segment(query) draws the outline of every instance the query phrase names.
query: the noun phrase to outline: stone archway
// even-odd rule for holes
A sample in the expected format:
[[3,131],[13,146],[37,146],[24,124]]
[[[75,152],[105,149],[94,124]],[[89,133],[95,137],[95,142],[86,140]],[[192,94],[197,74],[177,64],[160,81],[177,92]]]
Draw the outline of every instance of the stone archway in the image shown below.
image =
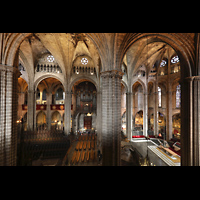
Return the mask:
[[184,35],[182,35],[178,33],[128,33],[121,45],[120,51],[116,52],[118,53],[119,61],[119,65],[121,66],[123,62],[123,59],[128,49],[134,44],[139,41],[143,40],[147,40],[147,36],[149,41],[145,44],[149,44],[153,42],[161,42],[165,43],[173,48],[179,57],[181,61],[181,66],[186,70],[181,70],[184,71],[183,77],[188,77],[195,73],[194,72],[195,63],[194,56],[194,55],[190,53],[193,52],[193,47],[190,42],[189,44],[187,40]]
[[[156,42],[162,42],[172,47],[177,54],[180,59],[181,73],[181,81],[180,79],[181,87],[181,112],[182,116],[187,116],[181,118],[181,130],[183,130],[181,136],[181,147],[182,151],[181,164],[184,165],[190,165],[193,161],[193,153],[195,153],[193,146],[194,141],[193,136],[196,133],[193,131],[193,123],[194,125],[193,118],[198,114],[195,114],[193,104],[193,88],[194,80],[191,76],[195,73],[194,68],[195,70],[195,64],[194,55],[191,54],[193,48],[191,44],[188,44],[183,35],[179,34],[157,33],[140,33],[136,34],[129,34],[126,41],[124,39],[123,45],[121,45],[122,48],[119,55],[121,63],[119,64],[121,65],[123,61],[123,58],[130,47],[138,42],[143,40],[146,44],[145,45]],[[195,132],[198,133],[197,128]]]
[[37,113],[36,120],[36,125],[37,129],[42,129],[43,130],[46,125],[46,114],[42,111],[41,111]]
[[[71,82],[73,83],[72,88],[72,106],[73,104],[72,113],[72,126],[73,132],[79,131],[83,131],[83,129],[90,129],[93,133],[96,129],[96,124],[94,121],[96,122],[97,106],[97,88],[95,83],[94,85],[93,81],[90,81],[89,79],[76,79],[76,83],[75,81]],[[80,122],[76,120],[76,116],[80,114],[84,114],[84,123],[81,123],[81,129],[80,126]]]

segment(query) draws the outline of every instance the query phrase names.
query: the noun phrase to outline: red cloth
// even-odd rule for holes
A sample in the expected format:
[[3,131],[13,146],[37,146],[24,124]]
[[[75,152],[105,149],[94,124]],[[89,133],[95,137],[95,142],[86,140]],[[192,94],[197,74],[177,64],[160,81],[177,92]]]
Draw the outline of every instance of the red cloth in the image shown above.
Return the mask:
[[132,138],[144,138],[146,136],[142,135],[135,135],[137,136],[132,136]]

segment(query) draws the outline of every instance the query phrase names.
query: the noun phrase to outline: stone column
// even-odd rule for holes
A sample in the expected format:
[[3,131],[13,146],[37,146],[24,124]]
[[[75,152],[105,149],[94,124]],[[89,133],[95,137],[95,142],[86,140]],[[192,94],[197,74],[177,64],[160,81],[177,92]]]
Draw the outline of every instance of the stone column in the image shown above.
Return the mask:
[[17,157],[17,109],[18,105],[17,92],[17,88],[18,78],[20,74],[19,70],[16,68],[0,64],[0,166],[14,166],[16,165]]
[[102,119],[101,121],[102,115],[102,103],[101,98],[102,100],[102,95],[101,91],[99,92],[97,92],[97,112],[96,110],[97,116],[96,121],[97,137],[97,144],[99,148],[101,148],[102,134]]
[[[166,109],[167,113],[166,111],[166,138],[164,139],[169,140],[172,138],[172,125],[173,127],[172,120],[172,85],[170,77],[171,70],[171,66],[170,63],[172,62],[168,62],[168,69],[167,84],[167,88]],[[168,50],[168,56],[169,54],[169,48]]]
[[184,166],[192,166],[194,162],[193,154],[194,150],[194,144],[193,146],[194,140],[193,120],[194,105],[193,104],[193,81],[194,77],[188,77],[181,81],[181,165]]
[[[131,138],[133,134],[133,130],[135,127],[135,118],[136,112],[138,109],[136,107],[136,99],[135,95],[136,97],[135,92],[133,92],[132,95],[132,109],[131,107],[132,111],[132,123],[131,121],[132,125],[132,129],[131,136]],[[134,134],[135,136],[135,133]]]
[[121,138],[121,84],[122,72],[115,70],[111,70],[113,71],[106,71],[101,73],[102,81],[102,150],[103,158],[102,165],[105,166],[116,166],[120,165],[120,156],[121,148],[120,150],[121,144],[120,146]]
[[172,90],[171,83],[169,82],[166,84],[168,85],[167,88],[167,93],[166,97],[167,95],[166,102],[167,100],[166,105],[167,105],[166,108],[166,112],[167,110],[166,115],[166,138],[164,139],[169,140],[172,138]]
[[146,136],[148,135],[148,94],[145,90],[144,94],[144,98],[143,111],[143,135]]
[[51,128],[51,106],[50,106],[52,103],[52,92],[48,92],[47,95],[47,105],[46,110],[47,108],[47,114],[46,118],[47,122],[47,128],[50,132]]
[[77,96],[75,92],[73,90],[72,99],[73,110],[72,113],[72,129],[74,133],[76,133],[77,127],[76,118],[75,120],[76,116],[76,111],[75,113],[76,109],[76,102]]
[[64,103],[65,107],[65,111],[64,114],[65,112],[64,125],[65,125],[64,130],[65,135],[67,135],[71,132],[71,128],[70,124],[71,120],[71,92],[67,91],[65,91],[65,99]]
[[199,166],[200,164],[200,129],[200,111],[199,113],[200,107],[200,76],[195,76],[193,80],[193,85],[192,83],[193,89],[193,166]]
[[157,136],[158,134],[158,83],[159,82],[155,81],[154,86],[154,135]]
[[34,129],[35,119],[34,114],[35,116],[35,106],[36,102],[35,99],[35,95],[34,90],[28,90],[28,103],[27,118],[27,130],[29,131],[33,131]]
[[128,139],[131,140],[132,134],[132,114],[133,98],[133,94],[129,92],[127,93],[126,94],[126,134]]
[[186,166],[199,166],[200,164],[200,135],[199,137],[200,131],[200,111],[199,113],[200,107],[200,76],[192,76],[194,77],[189,77],[184,79],[181,83],[181,165]]
[[24,103],[24,95],[25,97],[24,92],[19,92],[19,90],[17,94],[18,96],[18,114],[17,119],[20,119],[22,116],[22,106]]

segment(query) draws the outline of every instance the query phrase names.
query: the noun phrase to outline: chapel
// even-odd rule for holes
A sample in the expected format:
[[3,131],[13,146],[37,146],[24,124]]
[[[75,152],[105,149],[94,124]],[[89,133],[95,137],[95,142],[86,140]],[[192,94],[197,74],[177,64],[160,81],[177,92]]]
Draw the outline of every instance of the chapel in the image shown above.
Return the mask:
[[[112,166],[129,165],[126,156],[130,156],[141,165],[159,165],[158,158],[166,165],[200,166],[200,116],[199,112],[200,106],[200,53],[199,49],[200,33],[0,33],[0,166],[33,165],[47,165],[50,159],[63,166],[70,165],[87,165],[90,161],[93,165]],[[139,148],[147,149],[154,157],[150,158]],[[161,154],[167,158],[162,158]]]

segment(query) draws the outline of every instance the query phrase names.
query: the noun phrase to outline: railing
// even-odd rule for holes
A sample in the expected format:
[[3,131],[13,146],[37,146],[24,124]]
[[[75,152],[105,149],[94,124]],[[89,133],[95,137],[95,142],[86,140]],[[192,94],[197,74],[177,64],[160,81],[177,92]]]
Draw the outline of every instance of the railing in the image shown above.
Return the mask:
[[41,65],[38,64],[36,68],[35,67],[35,72],[45,72],[58,73],[62,73],[62,71],[60,67],[55,65],[47,65],[49,64],[45,65],[47,64]]
[[63,136],[63,131],[61,130],[53,130],[55,131],[51,130],[52,131],[44,130],[39,130],[37,131],[26,131],[22,133],[24,135],[21,135],[21,133],[18,134],[18,141],[19,143],[22,138],[24,138],[22,139],[26,142],[30,141],[34,142],[35,141],[39,142],[46,141],[57,141],[63,138],[64,134]]

